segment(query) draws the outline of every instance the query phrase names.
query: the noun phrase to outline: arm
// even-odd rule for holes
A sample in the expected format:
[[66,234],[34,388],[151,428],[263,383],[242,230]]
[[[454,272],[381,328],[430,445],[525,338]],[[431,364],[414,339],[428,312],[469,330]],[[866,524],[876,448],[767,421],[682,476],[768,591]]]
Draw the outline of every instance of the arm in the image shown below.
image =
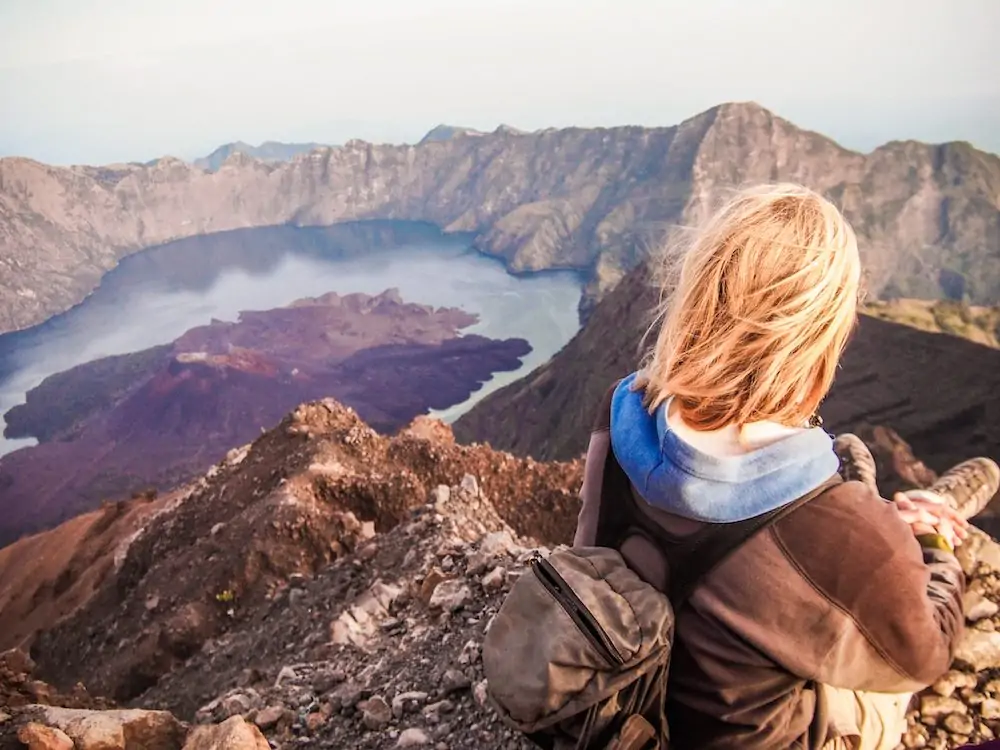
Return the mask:
[[858,554],[877,560],[877,548],[888,551],[871,571],[867,585],[861,585],[840,603],[850,616],[848,625],[837,642],[820,665],[815,677],[820,682],[849,689],[883,692],[906,692],[920,689],[933,682],[950,667],[956,645],[965,627],[962,606],[964,577],[960,566],[947,541],[937,534],[921,534],[917,538],[892,504],[880,501],[872,521],[877,524],[870,550],[858,550]]

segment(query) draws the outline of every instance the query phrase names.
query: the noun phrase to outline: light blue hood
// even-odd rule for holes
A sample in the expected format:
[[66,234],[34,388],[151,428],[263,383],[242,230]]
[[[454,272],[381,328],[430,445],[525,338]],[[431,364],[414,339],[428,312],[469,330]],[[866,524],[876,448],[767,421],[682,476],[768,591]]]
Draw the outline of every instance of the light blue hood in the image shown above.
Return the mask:
[[665,407],[661,406],[653,415],[642,404],[643,392],[633,390],[634,374],[620,382],[613,395],[611,413],[611,443],[616,457],[634,486],[648,503],[671,513],[703,522],[722,523],[744,520],[780,507],[814,490],[837,472],[839,464],[830,435],[820,428],[810,428],[744,455],[729,457],[714,457],[699,451],[679,438],[667,424]]

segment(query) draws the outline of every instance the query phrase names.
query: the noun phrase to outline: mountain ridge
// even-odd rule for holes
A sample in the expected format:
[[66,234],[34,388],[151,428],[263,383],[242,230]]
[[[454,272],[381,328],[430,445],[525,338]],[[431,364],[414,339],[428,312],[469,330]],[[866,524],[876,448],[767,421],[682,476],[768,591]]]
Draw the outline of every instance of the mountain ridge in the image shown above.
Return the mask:
[[[887,424],[903,436],[934,470],[940,472],[975,454],[1000,459],[1000,351],[947,333],[935,333],[863,314],[844,355],[832,392],[820,407],[827,431],[862,431],[875,424]],[[613,382],[635,370],[643,357],[642,338],[652,321],[659,290],[653,282],[648,262],[634,269],[596,308],[579,333],[548,362],[522,378],[485,397],[452,425],[458,440],[486,442],[496,448],[542,460],[562,460],[583,455],[589,438],[594,409]]]
[[328,144],[322,144],[314,142],[294,143],[276,141],[270,140],[262,142],[259,146],[254,146],[241,140],[221,145],[208,155],[192,160],[192,164],[206,171],[212,172],[217,171],[228,158],[235,153],[239,153],[261,161],[287,161],[302,153],[306,153],[318,148],[328,147]]
[[447,231],[475,232],[477,250],[499,257],[516,273],[568,267],[583,271],[587,280],[585,313],[674,228],[697,223],[729,187],[764,180],[792,180],[812,186],[839,202],[859,233],[872,291],[919,297],[966,297],[977,305],[1000,302],[1000,158],[960,143],[935,146],[899,141],[860,155],[823,136],[803,130],[752,102],[720,105],[671,127],[572,128],[516,134],[507,131],[412,146],[373,145],[355,139],[337,148],[322,148],[281,163],[234,157],[210,174],[177,159],[163,158],[152,166],[52,167],[21,158],[0,159],[0,332],[31,326],[81,300],[124,255],[182,237],[266,224],[326,225],[349,220],[390,219],[427,221]]

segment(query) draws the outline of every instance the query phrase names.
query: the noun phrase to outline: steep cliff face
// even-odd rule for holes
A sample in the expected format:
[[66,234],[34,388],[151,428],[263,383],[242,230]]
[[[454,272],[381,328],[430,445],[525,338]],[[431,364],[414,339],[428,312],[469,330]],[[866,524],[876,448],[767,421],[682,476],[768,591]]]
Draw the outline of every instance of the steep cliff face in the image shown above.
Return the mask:
[[[888,424],[913,445],[913,451],[938,472],[971,455],[1000,456],[1000,351],[952,335],[929,332],[863,315],[831,393],[820,410],[830,431],[861,430],[867,425]],[[596,307],[589,321],[571,342],[543,367],[487,397],[454,425],[460,440],[486,441],[498,448],[545,459],[579,456],[585,449],[600,398],[613,381],[635,369],[641,358],[641,339],[651,323],[657,294],[644,264],[634,271]]]
[[802,130],[753,103],[720,105],[675,127],[548,130],[524,134],[505,127],[489,134],[402,146],[378,146],[353,140],[343,147],[315,150],[282,163],[265,163],[236,152],[212,173],[168,157],[148,166],[54,168],[24,159],[0,159],[0,332],[29,326],[79,301],[122,256],[148,246],[183,237],[243,227],[284,224],[323,225],[354,219],[387,218],[429,221],[445,229],[477,232],[479,249],[503,258],[514,272],[573,266],[589,273],[588,305],[603,295],[673,226],[698,220],[727,187],[750,180],[796,180],[820,189],[841,203],[860,233],[872,289],[938,297],[965,294],[975,302],[996,302],[1000,288],[1000,159],[962,144],[891,143],[866,156],[845,150],[823,136]]

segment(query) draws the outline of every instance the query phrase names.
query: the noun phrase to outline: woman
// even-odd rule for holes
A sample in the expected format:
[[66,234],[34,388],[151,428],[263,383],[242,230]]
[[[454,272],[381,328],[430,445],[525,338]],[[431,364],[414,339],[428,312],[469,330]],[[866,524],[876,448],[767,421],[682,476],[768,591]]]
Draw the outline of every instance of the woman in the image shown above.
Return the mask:
[[[605,420],[591,438],[575,545],[596,543],[603,467],[609,446],[627,475],[640,507],[668,534],[680,538],[708,524],[734,523],[775,509],[828,485],[817,496],[744,544],[704,578],[679,612],[668,696],[670,729],[676,748],[894,748],[905,730],[905,711],[911,695],[947,671],[962,624],[963,575],[952,549],[966,536],[966,521],[996,492],[1000,470],[988,458],[965,462],[929,491],[884,501],[874,486],[874,465],[862,442],[847,435],[834,442],[813,417],[833,382],[840,356],[856,322],[861,270],[854,232],[836,208],[818,194],[792,184],[743,190],[705,224],[686,253],[660,316],[658,336],[644,367],[615,386]],[[663,554],[647,536],[633,536],[619,546],[627,562],[646,580],[666,591],[667,571]],[[837,481],[839,471],[868,481]]]

